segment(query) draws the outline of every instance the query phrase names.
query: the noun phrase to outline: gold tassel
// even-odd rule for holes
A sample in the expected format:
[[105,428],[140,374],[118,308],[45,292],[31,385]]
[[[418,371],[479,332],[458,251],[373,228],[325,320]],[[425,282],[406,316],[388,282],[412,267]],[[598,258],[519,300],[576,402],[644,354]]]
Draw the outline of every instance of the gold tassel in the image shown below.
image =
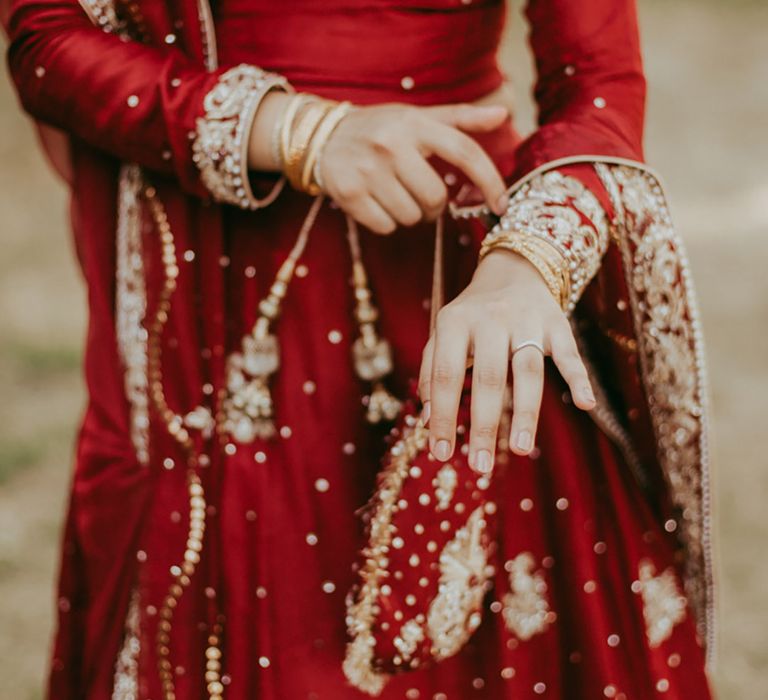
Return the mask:
[[388,341],[378,335],[375,324],[379,316],[378,310],[373,304],[366,271],[362,261],[357,228],[355,221],[348,217],[348,240],[353,262],[353,282],[355,297],[355,306],[354,315],[359,327],[360,334],[352,346],[353,361],[356,374],[361,380],[373,383],[371,393],[363,398],[363,403],[366,407],[366,417],[369,423],[376,424],[385,421],[393,421],[397,418],[403,403],[387,389],[382,380],[393,371],[393,361],[391,347]]
[[241,352],[233,352],[227,360],[226,375],[226,391],[222,401],[219,421],[221,433],[240,443],[249,443],[256,439],[270,439],[275,436],[274,407],[270,387],[271,377],[280,369],[280,354],[278,337],[270,329],[280,314],[282,301],[285,297],[297,263],[306,246],[310,232],[323,201],[323,197],[319,195],[314,201],[301,228],[296,242],[287,259],[283,262],[267,295],[259,304],[259,316],[250,333],[243,338]]

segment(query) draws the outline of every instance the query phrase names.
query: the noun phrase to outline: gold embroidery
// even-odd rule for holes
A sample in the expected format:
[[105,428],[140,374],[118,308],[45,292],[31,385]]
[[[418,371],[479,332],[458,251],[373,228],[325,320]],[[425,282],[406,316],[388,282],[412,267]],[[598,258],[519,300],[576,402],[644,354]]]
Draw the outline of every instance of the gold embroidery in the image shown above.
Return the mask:
[[646,628],[646,632],[650,647],[655,648],[671,636],[674,626],[682,621],[686,615],[687,600],[679,591],[674,570],[670,567],[660,574],[655,575],[656,569],[649,560],[640,561],[639,570],[640,590],[643,602],[643,612]]
[[510,591],[504,595],[502,612],[507,628],[521,640],[526,641],[548,628],[547,617],[549,606],[546,598],[547,586],[542,573],[534,571],[535,563],[533,556],[530,552],[523,552],[505,564],[505,568],[509,574]]
[[673,501],[679,510],[679,530],[687,550],[685,588],[696,614],[700,634],[707,640],[710,653],[713,647],[713,601],[709,509],[709,464],[705,370],[703,342],[690,272],[682,243],[673,227],[667,203],[659,182],[651,173],[636,167],[596,164],[596,170],[610,193],[617,199],[613,202],[621,235],[621,245],[634,319],[643,379],[658,445],[658,457],[669,483]]
[[390,676],[373,668],[375,656],[375,639],[372,629],[377,612],[376,603],[380,590],[381,580],[386,571],[386,552],[392,538],[391,519],[403,484],[415,456],[428,445],[428,430],[420,418],[415,424],[407,425],[401,439],[390,449],[391,459],[381,473],[370,523],[368,544],[364,552],[365,560],[360,575],[361,583],[360,588],[348,604],[346,622],[351,640],[347,645],[343,668],[344,675],[355,688],[374,696],[380,695]]
[[119,179],[116,246],[116,330],[118,349],[124,368],[124,386],[130,409],[130,435],[139,463],[146,465],[149,459],[148,443],[149,415],[148,411],[147,342],[147,331],[144,325],[147,304],[144,271],[141,225],[142,209],[139,195],[143,186],[140,169],[135,165],[123,165],[120,170]]
[[481,622],[480,612],[489,576],[486,548],[484,544],[485,521],[483,517],[484,507],[479,507],[470,516],[465,526],[457,531],[455,536],[443,549],[440,556],[440,577],[438,593],[430,606],[427,617],[427,631],[432,644],[432,652],[436,659],[444,659],[458,652]]
[[437,473],[434,484],[438,510],[446,510],[449,506],[458,483],[458,478],[455,468],[447,462]]
[[412,619],[405,623],[401,628],[399,636],[395,638],[394,643],[403,661],[407,662],[410,661],[419,644],[423,641],[425,635],[423,626],[416,620]]
[[139,600],[138,591],[133,589],[131,596],[125,622],[123,643],[116,660],[112,695],[110,700],[138,700],[138,662],[140,650],[139,611]]
[[[147,362],[147,332],[143,324],[146,311],[146,295],[141,227],[142,209],[139,195],[144,185],[141,169],[136,164],[122,164],[118,179],[118,205],[116,239],[116,315],[115,326],[119,354],[125,371],[124,384],[126,395],[130,408],[130,436],[139,464],[148,464],[148,434],[149,428]],[[81,6],[94,25],[109,33],[127,36],[127,25],[117,14],[114,0],[80,0]]]
[[271,203],[281,191],[284,181],[282,177],[268,196],[259,201],[252,192],[248,177],[248,156],[247,151],[250,128],[258,108],[267,93],[275,89],[288,90],[288,83],[284,78],[249,65],[241,64],[224,72],[203,100],[204,116],[197,119],[192,147],[194,160],[200,172],[202,182],[217,201],[236,205],[245,209],[256,209]]
[[609,243],[609,226],[604,210],[595,196],[577,179],[553,170],[535,176],[523,184],[512,194],[508,208],[498,224],[490,231],[483,242],[483,247],[492,248],[496,239],[500,240],[515,232],[544,241],[555,249],[563,259],[569,271],[570,282],[566,310],[571,312],[582,295],[584,289],[597,272]]

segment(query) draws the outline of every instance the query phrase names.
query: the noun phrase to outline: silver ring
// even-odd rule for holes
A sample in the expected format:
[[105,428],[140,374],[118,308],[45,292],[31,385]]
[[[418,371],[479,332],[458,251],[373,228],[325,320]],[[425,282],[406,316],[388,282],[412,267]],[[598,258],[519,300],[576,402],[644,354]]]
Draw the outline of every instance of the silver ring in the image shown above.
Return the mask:
[[538,350],[542,355],[546,355],[545,350],[539,342],[533,340],[529,340],[521,343],[514,347],[512,351],[513,355],[522,349],[528,347],[532,347]]

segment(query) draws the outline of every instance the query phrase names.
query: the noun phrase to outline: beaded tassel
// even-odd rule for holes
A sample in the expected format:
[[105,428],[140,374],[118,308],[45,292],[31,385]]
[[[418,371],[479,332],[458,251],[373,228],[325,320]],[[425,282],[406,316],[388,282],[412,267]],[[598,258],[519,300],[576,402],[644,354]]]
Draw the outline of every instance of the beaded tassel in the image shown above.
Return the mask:
[[240,352],[234,352],[228,357],[226,372],[226,389],[222,398],[219,424],[222,435],[231,435],[236,442],[248,443],[256,439],[269,439],[275,436],[274,410],[269,380],[280,368],[280,355],[278,338],[272,331],[272,325],[280,315],[282,301],[285,297],[297,263],[306,246],[310,232],[322,204],[324,198],[319,195],[314,201],[301,228],[296,242],[287,259],[283,262],[267,295],[259,304],[259,316],[250,333],[243,338]]
[[393,371],[393,363],[391,347],[388,341],[378,335],[375,324],[379,316],[378,310],[373,304],[366,271],[362,261],[357,228],[355,221],[348,217],[347,222],[348,240],[353,262],[353,281],[355,300],[354,316],[359,326],[360,335],[352,345],[353,362],[357,376],[364,381],[373,383],[371,393],[363,398],[368,422],[375,424],[396,419],[403,403],[387,389],[382,380]]

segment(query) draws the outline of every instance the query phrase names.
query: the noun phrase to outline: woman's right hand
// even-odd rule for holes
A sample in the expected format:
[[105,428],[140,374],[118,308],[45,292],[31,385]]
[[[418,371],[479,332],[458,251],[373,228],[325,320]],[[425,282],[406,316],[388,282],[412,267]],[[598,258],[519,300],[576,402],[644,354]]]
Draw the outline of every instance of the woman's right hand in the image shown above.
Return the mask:
[[466,132],[487,132],[499,127],[508,116],[506,108],[499,106],[479,106],[463,104],[420,107],[392,103],[356,108],[341,121],[324,147],[319,167],[325,191],[352,218],[376,233],[389,234],[399,226],[411,226],[422,220],[434,220],[446,205],[447,190],[443,180],[427,160],[431,156],[437,156],[461,170],[480,190],[492,211],[502,214],[507,204],[504,181],[489,156]]

